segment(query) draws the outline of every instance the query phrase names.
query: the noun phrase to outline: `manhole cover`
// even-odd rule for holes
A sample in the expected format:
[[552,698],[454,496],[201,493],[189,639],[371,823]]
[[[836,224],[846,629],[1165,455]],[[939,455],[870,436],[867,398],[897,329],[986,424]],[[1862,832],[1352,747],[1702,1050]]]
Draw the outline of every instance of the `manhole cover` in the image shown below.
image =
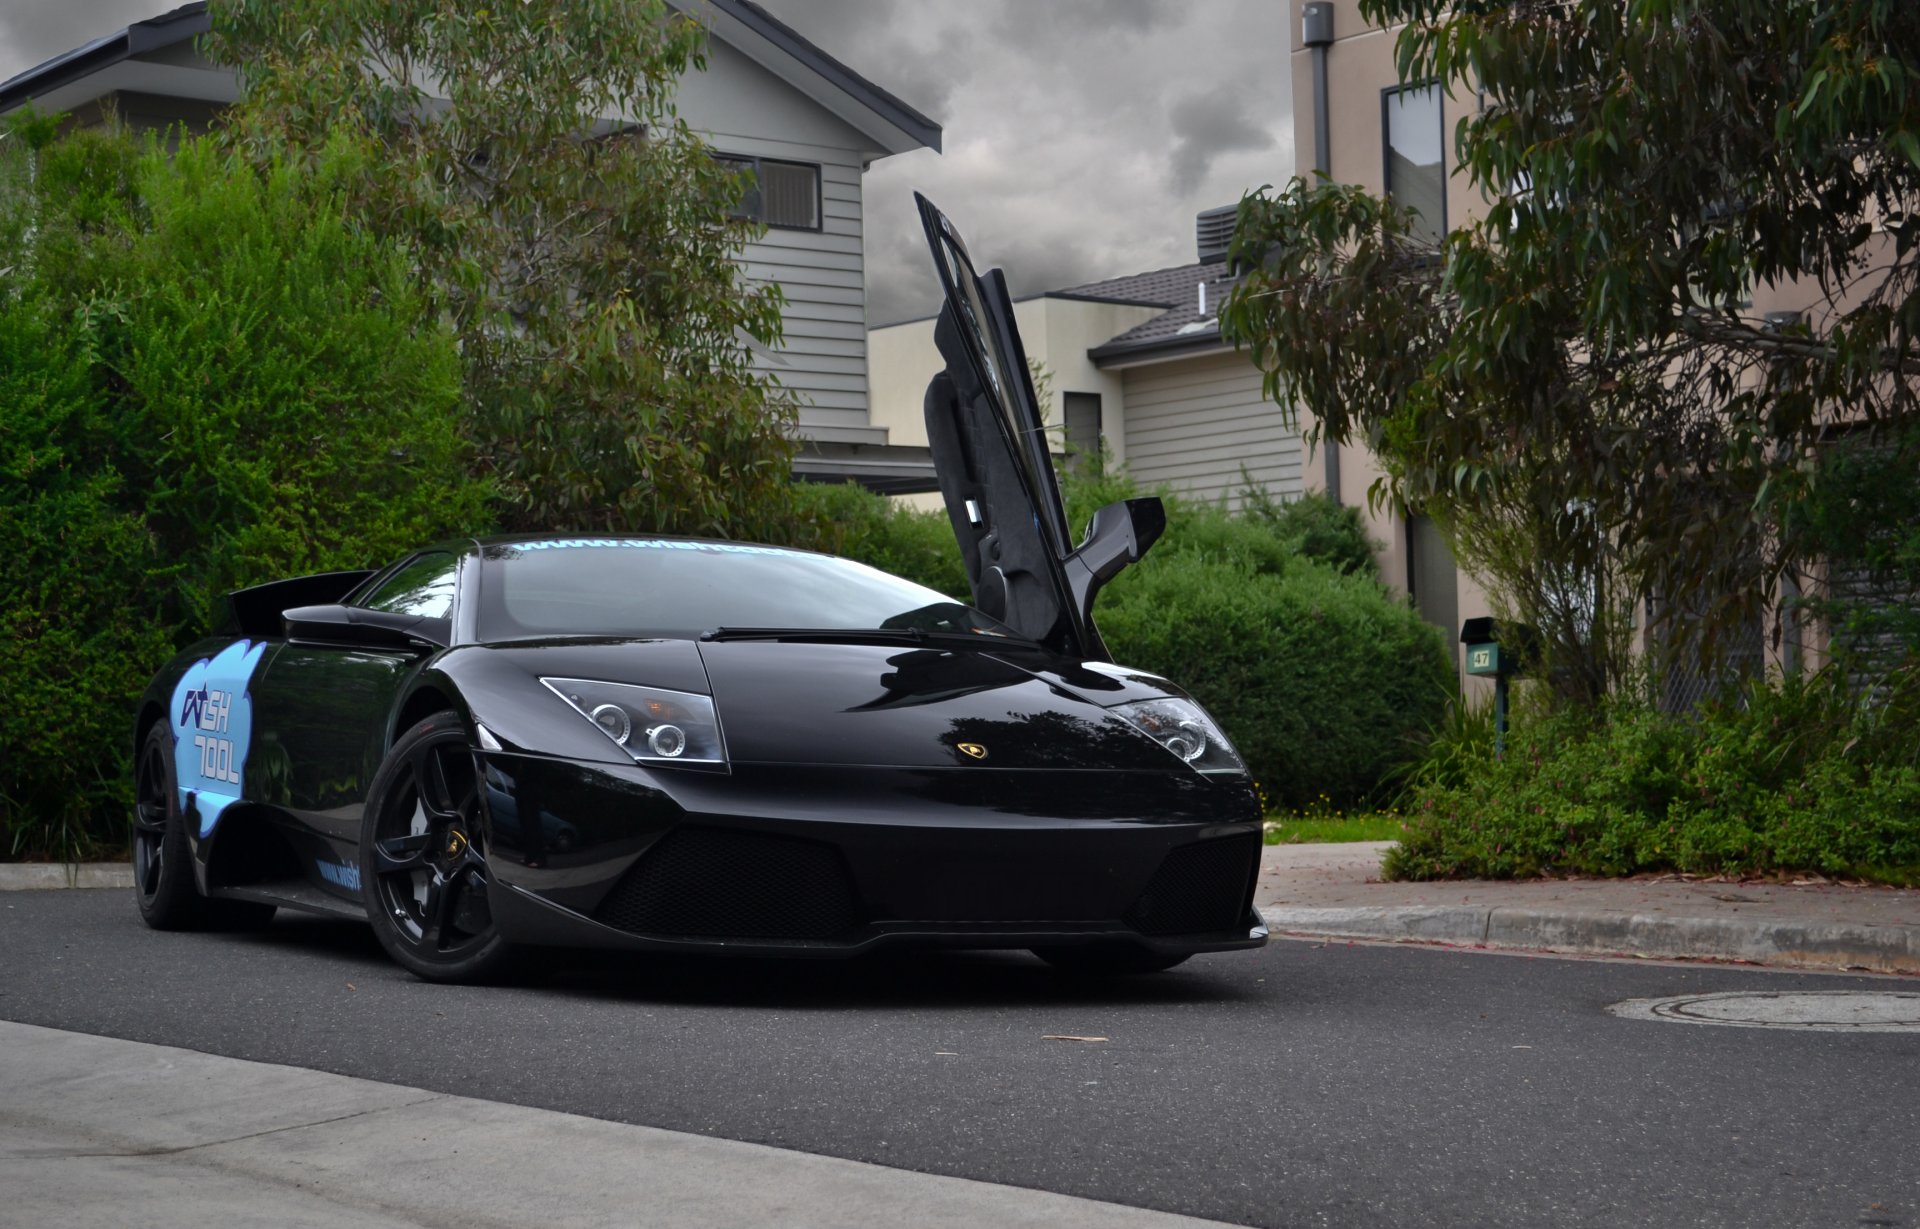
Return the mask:
[[1725,1026],[1845,1032],[1920,1033],[1920,993],[1863,991],[1787,992],[1729,992],[1628,1000],[1608,1007],[1608,1012],[1624,1018]]

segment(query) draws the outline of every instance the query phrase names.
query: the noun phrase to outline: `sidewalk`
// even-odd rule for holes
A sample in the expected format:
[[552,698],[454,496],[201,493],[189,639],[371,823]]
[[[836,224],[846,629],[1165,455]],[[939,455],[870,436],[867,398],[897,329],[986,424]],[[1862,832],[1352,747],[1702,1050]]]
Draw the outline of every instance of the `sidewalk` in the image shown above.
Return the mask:
[[1814,884],[1686,880],[1675,877],[1598,880],[1379,882],[1379,861],[1390,843],[1267,846],[1255,899],[1274,934],[1345,937],[1577,953],[1730,960],[1785,967],[1920,974],[1920,890]]
[[770,1224],[811,1229],[968,1229],[986,1225],[1036,1229],[1199,1229],[1215,1223],[1064,1195],[466,1098],[320,1072],[0,1021],[0,1224],[47,1227],[128,1225],[188,1229],[223,1223],[311,1229],[429,1229],[522,1226],[655,1226],[696,1229]]

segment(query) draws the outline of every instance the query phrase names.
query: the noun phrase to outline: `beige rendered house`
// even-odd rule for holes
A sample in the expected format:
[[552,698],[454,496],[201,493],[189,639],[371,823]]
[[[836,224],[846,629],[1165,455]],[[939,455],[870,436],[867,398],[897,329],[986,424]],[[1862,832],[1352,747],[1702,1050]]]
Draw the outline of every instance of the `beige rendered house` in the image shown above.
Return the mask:
[[[1487,205],[1450,157],[1451,132],[1476,97],[1462,91],[1450,97],[1439,84],[1402,85],[1393,55],[1397,30],[1368,26],[1356,0],[1291,0],[1296,174],[1310,178],[1317,172],[1391,196],[1421,211],[1437,234],[1480,215]],[[1438,534],[1424,520],[1368,510],[1365,492],[1381,472],[1372,455],[1355,448],[1333,448],[1308,461],[1305,489],[1331,492],[1366,516],[1381,550],[1383,575],[1406,590],[1429,620],[1443,626],[1489,613],[1486,595],[1472,577],[1458,571]],[[1738,672],[1791,664],[1795,654],[1812,653],[1818,646],[1804,642],[1810,629],[1796,628],[1777,612],[1783,635],[1775,646],[1767,628],[1756,625],[1732,650],[1728,666]],[[1820,299],[1817,289],[1780,285],[1755,287],[1750,312],[1760,317],[1803,312]],[[1677,669],[1662,683],[1668,707],[1687,707],[1706,689],[1707,680]],[[1651,617],[1643,618],[1640,636],[1645,637]]]
[[[752,205],[768,233],[741,254],[751,278],[779,283],[787,297],[784,346],[757,361],[803,401],[798,431],[806,442],[795,472],[834,481],[852,478],[882,489],[933,489],[932,465],[924,446],[903,448],[868,416],[862,191],[864,170],[878,159],[920,148],[940,149],[940,126],[803,38],[750,0],[672,0],[709,28],[708,67],[683,79],[676,102],[681,115],[722,156],[756,169],[760,186]],[[0,116],[31,101],[43,111],[70,112],[78,123],[97,123],[108,108],[133,127],[202,129],[239,94],[236,73],[199,56],[194,40],[210,26],[205,0],[196,1],[103,36],[0,83]]]
[[[1291,172],[1310,179],[1317,173],[1379,193],[1388,193],[1419,211],[1437,235],[1471,215],[1482,204],[1463,176],[1456,176],[1447,151],[1458,104],[1437,85],[1402,87],[1396,72],[1393,31],[1366,25],[1356,0],[1290,0],[1296,165]],[[1375,458],[1362,449],[1324,445],[1306,466],[1304,489],[1325,493],[1359,510],[1378,546],[1382,577],[1407,594],[1425,617],[1456,640],[1462,620],[1490,614],[1486,595],[1472,577],[1458,570],[1442,537],[1427,520],[1369,508],[1367,491],[1382,474]],[[1311,413],[1302,408],[1303,429],[1311,425]]]

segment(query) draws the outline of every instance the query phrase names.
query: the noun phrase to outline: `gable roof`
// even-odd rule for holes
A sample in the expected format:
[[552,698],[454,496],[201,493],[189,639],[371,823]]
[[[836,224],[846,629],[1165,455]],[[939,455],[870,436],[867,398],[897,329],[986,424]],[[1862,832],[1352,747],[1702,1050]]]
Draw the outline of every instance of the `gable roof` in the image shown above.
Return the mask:
[[193,39],[211,28],[204,0],[193,0],[175,9],[91,41],[22,72],[0,84],[0,114],[13,109],[27,101],[131,57]]
[[705,19],[713,33],[779,77],[803,91],[865,135],[878,139],[888,154],[924,147],[941,151],[942,127],[890,92],[858,74],[783,23],[754,0],[669,0],[677,9]]
[[[713,34],[810,97],[873,141],[887,154],[923,147],[941,149],[941,126],[815,46],[752,0],[669,0],[677,8],[703,21]],[[0,84],[0,113],[127,59],[188,41],[211,29],[205,0],[193,0],[175,9],[97,39],[29,69]]]

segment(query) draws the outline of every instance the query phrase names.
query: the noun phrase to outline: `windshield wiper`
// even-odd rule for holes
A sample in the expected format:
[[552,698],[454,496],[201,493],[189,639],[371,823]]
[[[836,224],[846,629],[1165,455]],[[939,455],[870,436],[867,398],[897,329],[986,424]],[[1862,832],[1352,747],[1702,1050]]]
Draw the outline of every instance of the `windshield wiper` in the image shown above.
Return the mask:
[[710,642],[745,640],[791,640],[833,643],[893,643],[957,645],[987,649],[1029,643],[1018,638],[985,633],[950,631],[933,631],[916,627],[892,628],[814,628],[732,627],[722,626],[703,632],[699,639]]

